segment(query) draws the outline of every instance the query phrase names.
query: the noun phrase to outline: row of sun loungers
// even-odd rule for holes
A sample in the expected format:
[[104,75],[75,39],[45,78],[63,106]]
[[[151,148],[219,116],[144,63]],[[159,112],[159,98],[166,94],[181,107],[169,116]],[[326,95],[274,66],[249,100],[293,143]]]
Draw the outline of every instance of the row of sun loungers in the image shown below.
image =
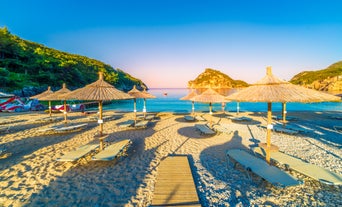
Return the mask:
[[[286,154],[279,151],[275,152],[271,152],[271,160],[282,165],[287,169],[289,170],[293,170],[313,179],[325,184],[330,185],[342,185],[342,176],[318,166],[304,161],[302,160]],[[254,152],[264,157],[267,156],[265,152],[262,148],[258,147],[254,148]]]
[[141,128],[146,128],[148,126],[149,122],[150,121],[144,120],[139,121],[135,124],[134,120],[126,120],[128,121],[121,122],[116,125],[120,128],[130,128],[130,127],[138,129]]
[[[275,186],[283,188],[293,186],[300,185],[301,181],[298,180],[289,174],[275,167],[270,165],[265,161],[261,159],[256,157],[245,151],[240,149],[233,149],[227,151],[228,162],[231,159],[235,161],[234,168],[237,162],[248,172],[246,173],[251,172],[259,176]],[[250,178],[249,174],[248,175]]]
[[[120,141],[108,146],[97,154],[92,157],[92,160],[97,161],[111,161],[116,159],[124,154],[131,143],[132,142],[128,139]],[[95,152],[100,146],[99,144],[88,144],[79,147],[76,149],[67,153],[60,158],[57,159],[57,161],[66,162],[74,162],[86,157],[88,155]]]

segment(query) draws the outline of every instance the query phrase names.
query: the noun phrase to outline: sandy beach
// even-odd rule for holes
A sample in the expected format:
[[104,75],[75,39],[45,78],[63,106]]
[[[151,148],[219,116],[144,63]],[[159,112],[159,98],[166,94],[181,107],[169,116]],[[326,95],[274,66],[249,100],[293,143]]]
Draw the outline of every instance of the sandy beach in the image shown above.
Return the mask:
[[[233,113],[222,114],[220,111],[213,115],[213,122],[222,124],[229,129],[231,133],[220,133],[213,136],[204,136],[199,133],[194,126],[195,122],[186,122],[181,114],[165,113],[158,113],[156,119],[152,121],[146,129],[126,130],[121,129],[115,124],[133,118],[133,113],[124,113],[120,119],[104,122],[104,132],[109,134],[106,141],[111,142],[126,139],[131,139],[132,143],[125,156],[114,162],[91,161],[90,156],[76,164],[72,163],[57,162],[56,159],[79,146],[93,142],[98,142],[94,135],[98,130],[98,124],[94,122],[89,122],[88,118],[79,112],[69,113],[68,120],[72,123],[88,123],[87,128],[81,131],[62,134],[45,133],[38,130],[54,125],[56,123],[35,123],[36,119],[49,116],[41,112],[32,112],[28,113],[1,113],[1,119],[11,120],[9,132],[1,134],[0,145],[12,153],[9,157],[0,159],[0,206],[148,206],[152,201],[155,182],[158,174],[158,165],[166,156],[176,154],[189,155],[195,183],[202,206],[342,206],[342,194],[341,187],[335,187],[321,186],[320,183],[296,173],[291,174],[305,181],[303,185],[284,189],[278,188],[271,185],[255,176],[250,180],[242,168],[234,168],[227,164],[226,149],[239,148],[247,150],[259,142],[265,142],[266,130],[257,125],[266,123],[265,113],[251,113],[245,112],[240,114],[254,119],[250,122],[233,122],[226,117],[237,115]],[[318,165],[338,174],[342,174],[342,134],[333,130],[333,125],[342,125],[342,121],[329,118],[337,112],[289,112],[288,116],[294,116],[300,119],[294,122],[304,126],[310,131],[296,135],[290,135],[279,133],[272,133],[272,143],[278,146],[279,150],[311,163]],[[211,120],[208,114],[201,113],[207,120]],[[113,114],[113,111],[106,111],[105,115]],[[62,116],[62,114],[53,114],[53,116]]]

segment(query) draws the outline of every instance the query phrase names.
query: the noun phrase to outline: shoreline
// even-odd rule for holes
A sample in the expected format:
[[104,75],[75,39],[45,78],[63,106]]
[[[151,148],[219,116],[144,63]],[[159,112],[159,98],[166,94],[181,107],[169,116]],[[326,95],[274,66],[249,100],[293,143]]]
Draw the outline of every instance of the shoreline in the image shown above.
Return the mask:
[[[68,117],[72,123],[88,123],[87,129],[77,132],[65,134],[41,134],[37,129],[54,125],[54,124],[38,124],[33,121],[49,115],[41,112],[26,112],[22,113],[1,114],[12,118],[18,122],[13,123],[9,132],[1,135],[1,146],[5,146],[7,150],[12,152],[12,156],[5,159],[0,159],[0,188],[3,193],[0,197],[0,204],[4,206],[71,206],[75,205],[88,206],[145,206],[150,204],[153,197],[153,191],[160,161],[170,154],[185,154],[190,156],[190,165],[193,171],[194,179],[202,206],[239,206],[259,205],[282,206],[286,205],[303,206],[335,206],[342,205],[341,188],[322,188],[318,183],[295,172],[293,175],[306,181],[303,186],[286,189],[278,189],[265,182],[260,182],[257,176],[252,176],[252,180],[248,179],[244,170],[228,167],[225,153],[226,149],[239,148],[248,150],[255,140],[265,143],[266,131],[256,125],[265,123],[265,112],[244,112],[239,115],[253,117],[253,123],[238,123],[230,121],[219,112],[213,115],[213,121],[225,124],[233,132],[229,134],[223,133],[210,137],[202,136],[194,127],[194,122],[185,122],[182,115],[166,112],[157,113],[158,118],[151,123],[147,129],[137,130],[122,130],[117,127],[116,123],[133,118],[133,113],[124,113],[121,119],[104,122],[104,132],[109,134],[107,141],[112,142],[129,138],[133,143],[126,156],[121,158],[116,162],[95,162],[88,159],[75,166],[70,163],[62,163],[54,161],[67,152],[81,145],[92,142],[97,142],[93,135],[97,132],[98,126],[96,122],[87,122],[86,117],[79,112],[70,113]],[[280,150],[288,154],[325,168],[338,174],[342,174],[342,135],[333,131],[330,127],[342,122],[330,118],[330,115],[338,114],[342,116],[342,112],[306,112],[289,112],[288,116],[298,116],[298,123],[312,129],[309,133],[294,135],[272,133],[272,143],[278,146]],[[199,113],[209,121],[209,115],[205,113]],[[105,111],[105,115],[112,114],[115,111]],[[227,113],[234,117],[237,113]],[[53,116],[62,116],[62,114],[53,114]]]

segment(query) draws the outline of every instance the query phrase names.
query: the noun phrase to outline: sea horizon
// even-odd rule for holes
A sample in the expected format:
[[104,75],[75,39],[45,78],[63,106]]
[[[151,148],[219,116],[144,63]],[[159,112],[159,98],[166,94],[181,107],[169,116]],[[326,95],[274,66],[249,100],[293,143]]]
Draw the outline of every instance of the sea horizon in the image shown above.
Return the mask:
[[[161,112],[190,113],[192,110],[192,105],[191,101],[181,100],[179,99],[187,94],[192,90],[187,88],[151,88],[147,91],[157,97],[154,99],[146,99],[146,108],[147,112]],[[342,102],[321,102],[319,103],[287,103],[286,106],[288,112],[295,111],[342,111]],[[238,103],[234,101],[230,101],[232,102],[227,102],[224,108],[224,112],[236,112],[239,105],[239,111],[262,112],[267,112],[267,107],[266,102],[242,102]],[[103,107],[106,110],[129,111],[133,111],[133,100],[122,100],[118,101],[114,101],[110,104]],[[205,103],[201,103],[195,102],[195,111],[200,112],[205,112],[209,110],[209,104]],[[282,110],[282,103],[272,103],[272,111],[277,112]],[[142,113],[143,109],[143,99],[137,99],[137,111]],[[213,103],[213,111],[222,111],[222,103]]]

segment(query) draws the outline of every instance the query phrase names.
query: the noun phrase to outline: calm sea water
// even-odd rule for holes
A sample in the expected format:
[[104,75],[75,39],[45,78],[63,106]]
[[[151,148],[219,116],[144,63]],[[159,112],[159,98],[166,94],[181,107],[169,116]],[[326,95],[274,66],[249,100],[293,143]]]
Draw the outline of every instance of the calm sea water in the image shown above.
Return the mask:
[[[189,89],[150,89],[148,92],[156,96],[156,99],[147,99],[146,104],[147,112],[191,112],[192,108],[191,101],[178,100],[189,93]],[[337,111],[342,112],[342,103],[330,102],[325,102],[323,103],[287,103],[287,111]],[[104,105],[104,109],[116,110],[121,111],[133,111],[133,100],[123,100],[121,101],[116,101],[108,105]],[[248,103],[242,102],[239,103],[240,111],[263,112],[267,111],[267,103]],[[195,102],[195,111],[208,111],[208,104]],[[228,102],[225,107],[225,111],[236,111],[237,107],[237,102]],[[282,103],[272,103],[272,111],[282,111]],[[143,110],[143,99],[137,99],[137,111],[140,112]],[[213,110],[218,111],[222,110],[220,102],[213,105]]]

